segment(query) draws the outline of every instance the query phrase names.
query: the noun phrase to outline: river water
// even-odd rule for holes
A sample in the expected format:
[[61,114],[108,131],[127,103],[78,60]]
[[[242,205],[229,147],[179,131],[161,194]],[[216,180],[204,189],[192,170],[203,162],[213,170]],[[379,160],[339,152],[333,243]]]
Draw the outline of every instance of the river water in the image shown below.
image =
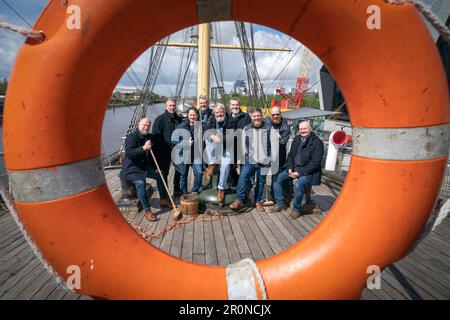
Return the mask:
[[[105,118],[103,123],[102,138],[103,147],[108,155],[112,154],[118,150],[119,150],[121,143],[121,137],[125,135],[127,129],[130,123],[135,107],[122,107],[124,108],[109,109],[106,111]],[[151,119],[153,124],[155,118],[160,114],[164,112],[165,105],[161,103],[159,104],[155,104],[149,107],[147,111],[147,116]],[[0,152],[3,152],[3,140],[2,127],[0,124]]]

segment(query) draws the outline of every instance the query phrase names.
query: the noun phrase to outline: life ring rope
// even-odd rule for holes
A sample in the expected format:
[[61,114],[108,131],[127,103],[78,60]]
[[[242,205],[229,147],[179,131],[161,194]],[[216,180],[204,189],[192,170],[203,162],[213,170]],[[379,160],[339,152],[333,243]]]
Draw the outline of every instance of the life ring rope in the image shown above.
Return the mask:
[[256,263],[251,258],[247,258],[233,264],[229,264],[226,268],[226,276],[228,296],[229,300],[258,300],[258,296],[254,279],[254,275],[258,282],[260,292],[262,296],[262,300],[267,300],[267,293],[262,275]]
[[446,26],[439,18],[430,8],[430,7],[425,5],[422,0],[384,0],[386,3],[396,5],[403,5],[409,3],[414,5],[417,9],[430,23],[439,33],[445,40],[446,42],[450,44],[450,30]]

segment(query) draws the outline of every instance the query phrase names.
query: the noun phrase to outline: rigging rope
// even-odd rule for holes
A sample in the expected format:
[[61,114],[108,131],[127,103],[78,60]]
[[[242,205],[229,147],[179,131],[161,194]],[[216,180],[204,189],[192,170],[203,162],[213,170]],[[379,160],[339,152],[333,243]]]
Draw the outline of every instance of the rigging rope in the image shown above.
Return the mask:
[[264,110],[263,112],[268,113],[268,106],[266,98],[260,78],[257,70],[255,58],[254,54],[251,52],[255,52],[251,48],[248,40],[246,28],[244,23],[235,21],[235,26],[237,35],[239,40],[245,63],[247,74],[248,85],[250,90],[249,94],[252,106],[258,106]]
[[400,5],[411,4],[415,6],[416,8],[430,23],[438,32],[445,41],[450,44],[450,31],[447,27],[431,9],[431,5],[430,7],[424,4],[422,0],[384,0],[386,3],[394,5]]
[[3,3],[10,9],[23,21],[28,25],[28,27],[32,28],[32,26],[22,15],[9,4],[6,0],[2,0]]

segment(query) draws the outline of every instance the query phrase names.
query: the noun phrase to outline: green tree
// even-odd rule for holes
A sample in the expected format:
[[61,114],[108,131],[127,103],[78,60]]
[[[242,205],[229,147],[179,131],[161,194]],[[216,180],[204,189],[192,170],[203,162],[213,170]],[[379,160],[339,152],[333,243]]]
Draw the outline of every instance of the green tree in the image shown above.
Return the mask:
[[5,79],[1,80],[0,81],[0,95],[5,95],[6,93],[7,88],[8,84],[8,81]]

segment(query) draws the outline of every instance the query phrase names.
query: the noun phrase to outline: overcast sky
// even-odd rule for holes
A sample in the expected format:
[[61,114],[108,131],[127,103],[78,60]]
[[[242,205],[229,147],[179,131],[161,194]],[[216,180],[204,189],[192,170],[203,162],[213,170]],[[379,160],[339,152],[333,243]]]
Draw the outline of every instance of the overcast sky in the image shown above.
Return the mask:
[[[255,45],[259,46],[282,47],[286,45],[294,51],[290,53],[270,52],[257,52],[256,57],[258,72],[260,77],[264,84],[265,93],[272,93],[275,87],[282,86],[286,88],[295,87],[295,81],[299,74],[300,62],[303,48],[301,44],[282,33],[266,27],[255,26]],[[8,3],[32,26],[47,2],[43,0],[0,0],[0,21],[7,22],[17,25],[27,27],[26,23],[13,12],[4,2]],[[172,95],[175,90],[181,54],[181,49],[168,47],[166,52],[160,75],[155,88],[156,93],[164,95]],[[0,29],[0,78],[9,78],[12,67],[18,51],[24,40],[23,36]],[[239,50],[221,50],[223,65],[223,76],[226,92],[230,91],[236,79],[246,79],[242,54]],[[239,44],[233,22],[222,22],[213,24],[213,28],[219,31],[220,43],[227,44]],[[149,49],[131,65],[141,83],[144,82],[148,70],[149,54]],[[192,63],[191,67],[192,73],[188,95],[196,95],[196,63]],[[310,82],[310,86],[317,81],[317,69],[321,67],[321,62],[314,56]],[[117,86],[134,86],[128,75],[124,75]],[[182,41],[182,35],[181,31],[171,36],[171,41]],[[212,76],[212,86],[216,86],[214,80]],[[216,57],[216,52],[212,52],[212,56]],[[134,78],[133,73],[128,73]],[[212,41],[217,42],[218,38]]]

